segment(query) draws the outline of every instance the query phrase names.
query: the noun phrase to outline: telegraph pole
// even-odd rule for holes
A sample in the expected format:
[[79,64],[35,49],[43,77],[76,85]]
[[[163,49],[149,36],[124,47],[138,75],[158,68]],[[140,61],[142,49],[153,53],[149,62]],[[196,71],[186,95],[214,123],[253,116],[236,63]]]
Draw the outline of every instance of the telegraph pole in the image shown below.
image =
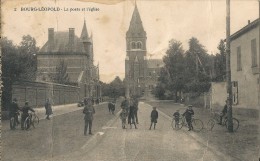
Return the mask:
[[226,0],[226,74],[227,80],[226,78],[227,84],[227,95],[228,93],[227,104],[228,108],[227,110],[228,122],[227,120],[228,126],[228,130],[229,132],[233,132],[232,112],[232,102],[233,104],[232,97],[232,91],[231,76],[230,59],[230,0]]

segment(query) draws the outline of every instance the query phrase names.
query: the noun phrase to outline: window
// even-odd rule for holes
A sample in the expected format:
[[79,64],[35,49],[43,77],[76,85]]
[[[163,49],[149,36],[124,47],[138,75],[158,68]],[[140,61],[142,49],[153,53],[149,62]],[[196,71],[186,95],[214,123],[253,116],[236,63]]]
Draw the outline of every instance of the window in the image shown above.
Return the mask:
[[131,49],[136,49],[136,43],[135,42],[131,42]]
[[237,48],[237,71],[241,71],[242,70],[241,57],[241,46],[240,46],[238,47]]
[[142,47],[142,43],[141,42],[137,42],[137,49],[141,49]]
[[257,67],[257,54],[256,43],[256,39],[252,39],[254,40],[251,40],[251,51],[252,63],[252,67]]

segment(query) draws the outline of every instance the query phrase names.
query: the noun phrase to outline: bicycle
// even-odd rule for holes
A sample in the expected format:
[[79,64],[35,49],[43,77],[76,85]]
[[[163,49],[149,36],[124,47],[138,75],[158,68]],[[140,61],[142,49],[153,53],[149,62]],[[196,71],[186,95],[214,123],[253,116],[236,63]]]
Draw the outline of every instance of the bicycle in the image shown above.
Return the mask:
[[24,122],[24,127],[27,131],[29,129],[31,125],[35,128],[36,127],[34,126],[39,124],[39,117],[34,113],[29,113],[29,114],[28,118],[27,116]]
[[12,117],[11,115],[10,122],[10,128],[11,130],[15,129],[15,128],[18,124],[17,120],[18,122],[18,118],[19,112],[16,112]]
[[[213,115],[213,118],[208,121],[207,125],[207,129],[210,131],[212,131],[212,130],[214,127],[216,123],[216,122],[220,123],[220,115],[222,114],[215,113],[211,114]],[[239,123],[238,119],[237,119],[233,117],[232,119],[233,127],[233,131],[237,131],[237,130],[239,127]],[[224,117],[224,121],[222,125],[221,123],[221,125],[226,127],[228,130],[228,121],[227,117]]]
[[[180,116],[179,121],[178,123],[177,121],[177,125],[175,120],[173,117],[172,123],[172,125],[171,123],[173,129],[178,130],[182,128],[184,126],[188,127],[188,123],[186,121],[185,117]],[[191,121],[193,128],[194,131],[199,132],[203,129],[204,125],[202,121],[199,119],[195,119],[193,116]]]

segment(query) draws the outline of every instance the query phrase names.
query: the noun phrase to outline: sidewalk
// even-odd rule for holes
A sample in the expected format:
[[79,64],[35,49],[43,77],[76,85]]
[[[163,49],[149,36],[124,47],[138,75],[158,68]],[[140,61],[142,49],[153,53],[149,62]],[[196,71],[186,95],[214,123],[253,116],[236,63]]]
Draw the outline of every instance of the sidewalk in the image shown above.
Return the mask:
[[[210,118],[210,111],[207,109],[194,107],[195,117],[203,121],[204,125],[204,129],[198,133],[192,132],[188,133],[196,139],[197,138],[202,140],[209,145],[217,148],[221,152],[229,156],[232,161],[243,161],[247,160],[254,161],[258,161],[259,157],[259,146],[260,144],[258,136],[260,136],[258,129],[258,122],[259,124],[258,118],[248,117],[244,115],[238,115],[234,114],[233,116],[239,120],[240,124],[239,129],[233,133],[229,133],[226,127],[216,124],[211,132],[206,129],[207,123]],[[168,102],[148,102],[150,105],[159,107],[157,108],[166,114],[171,118],[174,111],[175,112],[178,108],[182,114],[186,108],[186,107]],[[186,128],[181,130],[187,130]]]

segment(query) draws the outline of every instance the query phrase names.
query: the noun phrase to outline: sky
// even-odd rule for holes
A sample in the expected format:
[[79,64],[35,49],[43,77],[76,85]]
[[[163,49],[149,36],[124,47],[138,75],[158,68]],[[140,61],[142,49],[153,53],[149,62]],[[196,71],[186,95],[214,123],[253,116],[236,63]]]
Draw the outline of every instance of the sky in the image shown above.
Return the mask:
[[[100,79],[104,82],[110,82],[117,76],[123,79],[124,77],[126,49],[126,42],[125,38],[134,8],[134,0],[114,0],[110,1],[100,0],[25,0],[4,0],[1,7],[2,17],[1,21],[2,27],[2,36],[5,36],[16,44],[19,44],[23,36],[28,34],[34,37],[37,42],[37,46],[42,47],[47,40],[48,36],[48,28],[54,28],[55,31],[68,31],[69,28],[75,28],[75,35],[80,36],[85,18],[89,34],[93,34],[94,54],[94,58],[95,64],[99,63],[100,69]],[[136,3],[141,17],[144,28],[147,34],[147,50],[148,58],[162,58],[165,54],[170,40],[175,39],[182,42],[185,50],[188,50],[188,40],[192,37],[196,37],[205,48],[209,54],[216,54],[218,44],[221,39],[225,39],[226,29],[226,0],[136,0]],[[248,20],[252,21],[258,18],[259,14],[259,4],[258,0],[231,0],[231,34],[237,31],[248,24]],[[36,7],[45,8],[50,7],[61,10],[57,11],[20,11],[25,7]],[[87,11],[85,10],[91,8],[97,8],[99,11]]]

